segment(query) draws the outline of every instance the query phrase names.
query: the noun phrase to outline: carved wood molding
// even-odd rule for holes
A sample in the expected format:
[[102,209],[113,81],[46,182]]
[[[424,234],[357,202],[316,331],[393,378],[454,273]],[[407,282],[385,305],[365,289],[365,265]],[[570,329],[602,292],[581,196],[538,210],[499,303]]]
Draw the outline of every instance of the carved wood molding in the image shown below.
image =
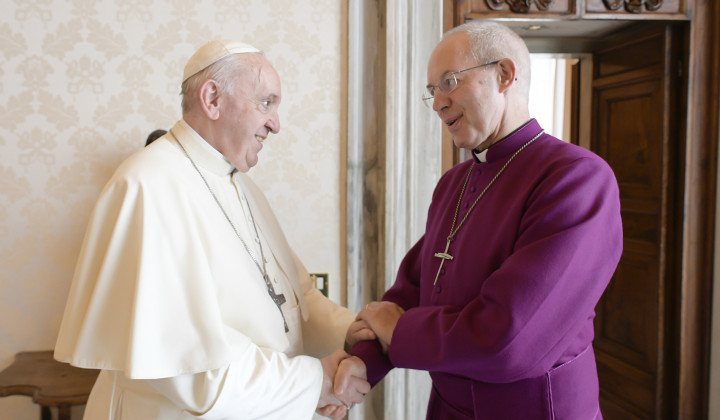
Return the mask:
[[502,3],[506,3],[510,8],[512,12],[519,13],[528,13],[532,4],[534,3],[540,11],[547,10],[553,1],[554,0],[486,0],[486,3],[489,8],[493,10],[500,10],[504,7]]
[[632,13],[641,13],[643,4],[648,11],[653,11],[658,9],[662,6],[663,0],[603,0],[606,7],[610,10],[618,10],[624,5],[625,10]]

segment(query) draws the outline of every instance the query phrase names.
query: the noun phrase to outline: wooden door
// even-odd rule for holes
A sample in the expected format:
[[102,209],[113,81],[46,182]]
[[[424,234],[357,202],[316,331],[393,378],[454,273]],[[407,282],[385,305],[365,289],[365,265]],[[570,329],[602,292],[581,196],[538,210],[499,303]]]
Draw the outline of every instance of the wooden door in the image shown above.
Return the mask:
[[639,33],[627,33],[593,54],[593,98],[592,149],[606,160],[614,170],[619,184],[624,235],[624,251],[616,272],[597,308],[595,345],[601,392],[601,406],[605,419],[669,419],[676,410],[679,337],[677,318],[680,275],[679,249],[682,208],[681,181],[678,177],[684,141],[681,135],[679,116],[685,107],[678,102],[682,96],[680,47],[682,28],[663,26]]

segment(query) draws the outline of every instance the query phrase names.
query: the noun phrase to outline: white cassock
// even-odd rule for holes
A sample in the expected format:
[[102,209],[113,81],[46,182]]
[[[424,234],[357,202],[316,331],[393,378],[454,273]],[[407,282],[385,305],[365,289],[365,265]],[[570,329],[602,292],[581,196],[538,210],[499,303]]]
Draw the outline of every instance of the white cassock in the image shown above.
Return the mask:
[[[356,314],[333,303],[312,286],[309,275],[288,244],[281,229],[262,192],[245,174],[234,171],[230,163],[181,120],[163,137],[123,162],[101,193],[90,220],[78,262],[55,349],[55,359],[80,367],[102,369],[88,401],[84,417],[91,419],[184,419],[188,418],[269,419],[311,419],[319,398],[323,375],[320,358],[343,346],[346,331]],[[259,261],[261,245],[267,272],[275,292],[286,298],[280,310],[270,296],[260,271],[241,241],[239,235]],[[208,189],[212,189],[238,231],[234,230]],[[179,145],[183,146],[207,180],[207,186]]]

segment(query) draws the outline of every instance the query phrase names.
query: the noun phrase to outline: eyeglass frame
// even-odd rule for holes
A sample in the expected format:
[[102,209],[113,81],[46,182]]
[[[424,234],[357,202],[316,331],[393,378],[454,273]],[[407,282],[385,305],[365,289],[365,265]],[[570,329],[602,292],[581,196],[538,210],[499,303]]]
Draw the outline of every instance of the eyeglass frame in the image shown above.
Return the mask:
[[[434,99],[435,95],[435,89],[439,90],[443,93],[448,94],[454,91],[457,87],[459,83],[455,75],[467,71],[474,69],[480,68],[492,65],[499,63],[503,59],[499,59],[483,64],[457,71],[445,73],[441,77],[439,85],[432,85],[428,84],[426,87],[426,91],[423,95],[422,99],[424,104],[429,108],[433,108],[432,107],[430,100]],[[452,76],[454,83],[450,89],[444,92],[440,86],[443,80],[450,80],[448,76]]]

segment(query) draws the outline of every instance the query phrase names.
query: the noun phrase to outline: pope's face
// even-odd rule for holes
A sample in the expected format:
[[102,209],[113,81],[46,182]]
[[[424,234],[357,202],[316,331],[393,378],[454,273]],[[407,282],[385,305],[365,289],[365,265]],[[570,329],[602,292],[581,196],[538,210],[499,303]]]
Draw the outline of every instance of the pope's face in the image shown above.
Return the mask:
[[245,77],[236,83],[234,94],[226,95],[222,103],[218,122],[221,133],[219,142],[215,146],[239,171],[246,172],[258,163],[258,155],[269,133],[277,133],[280,129],[278,110],[281,99],[281,92],[279,76],[273,67],[265,58],[261,56],[259,67],[252,70],[252,78]]
[[[432,107],[448,129],[457,147],[468,149],[483,149],[489,146],[497,136],[503,111],[502,97],[498,89],[496,65],[488,65],[456,74],[457,85],[451,93],[444,93],[436,89]],[[443,40],[437,45],[430,58],[428,65],[428,85],[437,85],[445,75],[483,64],[474,62],[470,55],[466,54],[468,38],[465,33],[456,33]]]

